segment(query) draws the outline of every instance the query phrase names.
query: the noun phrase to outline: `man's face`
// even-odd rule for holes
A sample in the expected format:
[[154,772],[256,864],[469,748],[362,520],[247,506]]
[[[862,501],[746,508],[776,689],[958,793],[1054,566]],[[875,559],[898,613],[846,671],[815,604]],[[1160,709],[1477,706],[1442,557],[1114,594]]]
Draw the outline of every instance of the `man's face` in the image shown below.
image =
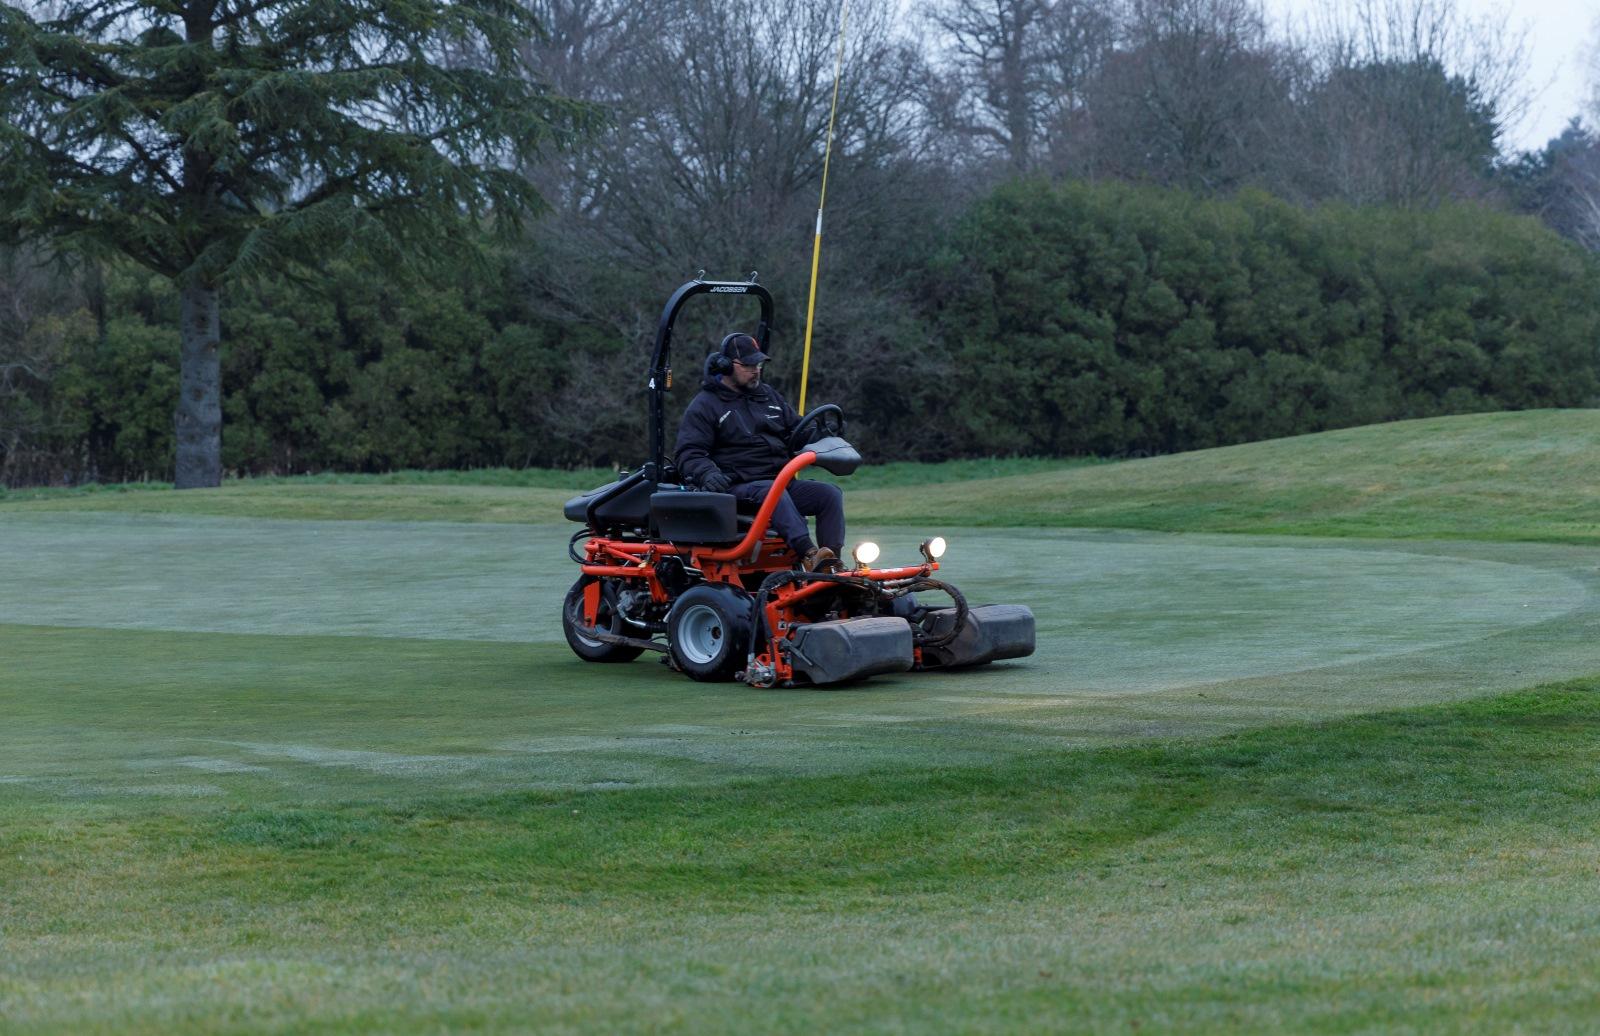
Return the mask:
[[760,383],[762,371],[762,364],[748,365],[736,360],[732,363],[732,377],[734,386],[740,389],[747,390]]

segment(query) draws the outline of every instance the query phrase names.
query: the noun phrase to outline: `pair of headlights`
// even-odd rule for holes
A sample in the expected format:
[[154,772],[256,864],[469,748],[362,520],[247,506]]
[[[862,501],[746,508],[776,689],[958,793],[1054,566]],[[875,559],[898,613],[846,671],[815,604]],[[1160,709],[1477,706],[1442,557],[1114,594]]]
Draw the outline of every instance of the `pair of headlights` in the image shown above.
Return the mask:
[[[856,546],[851,553],[858,566],[867,567],[874,563],[880,555],[880,548],[874,541],[864,541]],[[936,536],[922,542],[919,548],[922,555],[931,563],[944,555],[947,545],[944,538]]]

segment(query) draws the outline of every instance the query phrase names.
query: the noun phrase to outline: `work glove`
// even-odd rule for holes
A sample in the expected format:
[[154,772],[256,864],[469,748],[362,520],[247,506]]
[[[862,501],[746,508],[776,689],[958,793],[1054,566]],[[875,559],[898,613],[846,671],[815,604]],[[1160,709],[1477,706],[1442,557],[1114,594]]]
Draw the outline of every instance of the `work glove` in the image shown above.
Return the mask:
[[732,485],[732,480],[725,474],[719,470],[715,470],[699,479],[704,489],[711,492],[722,493],[728,492]]

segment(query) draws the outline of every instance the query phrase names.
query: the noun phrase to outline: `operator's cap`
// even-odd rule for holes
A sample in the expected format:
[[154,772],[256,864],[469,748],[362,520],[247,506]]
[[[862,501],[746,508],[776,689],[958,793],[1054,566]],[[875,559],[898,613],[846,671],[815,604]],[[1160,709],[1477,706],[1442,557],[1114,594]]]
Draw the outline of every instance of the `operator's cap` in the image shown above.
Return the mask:
[[748,366],[753,366],[766,363],[770,358],[766,353],[762,352],[759,345],[752,335],[736,332],[725,339],[724,352],[733,360]]

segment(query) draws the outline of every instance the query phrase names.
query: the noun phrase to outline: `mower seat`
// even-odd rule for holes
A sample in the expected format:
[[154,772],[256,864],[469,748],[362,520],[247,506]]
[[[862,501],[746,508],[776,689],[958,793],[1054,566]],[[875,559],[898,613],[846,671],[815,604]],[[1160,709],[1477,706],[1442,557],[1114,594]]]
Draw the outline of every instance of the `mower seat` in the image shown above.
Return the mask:
[[715,544],[735,542],[741,538],[736,517],[736,500],[732,494],[693,490],[679,486],[664,487],[650,497],[650,511],[652,527],[660,538],[676,543]]

